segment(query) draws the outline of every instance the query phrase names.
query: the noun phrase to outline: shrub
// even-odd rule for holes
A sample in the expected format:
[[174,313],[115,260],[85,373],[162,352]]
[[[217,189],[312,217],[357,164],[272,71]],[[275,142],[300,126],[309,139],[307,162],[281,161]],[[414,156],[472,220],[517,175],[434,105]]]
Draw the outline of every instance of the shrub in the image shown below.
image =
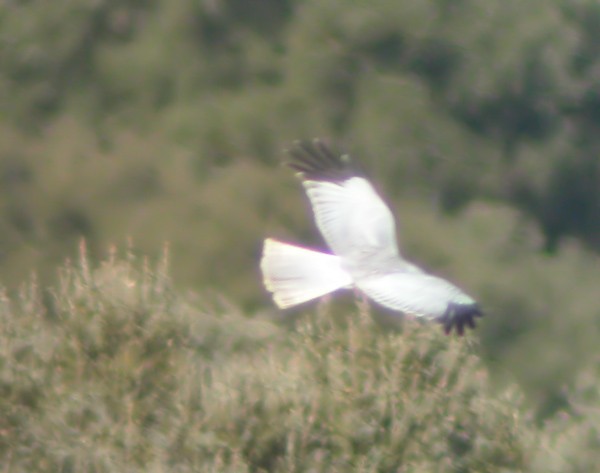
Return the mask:
[[171,290],[164,261],[154,265],[135,259],[130,251],[120,259],[113,254],[95,268],[82,250],[80,262],[62,267],[57,287],[41,292],[34,281],[15,298],[3,297],[1,306],[0,359],[0,455],[9,471],[366,471],[520,471],[528,464],[527,450],[534,438],[520,410],[520,396],[513,388],[495,395],[470,340],[445,337],[436,324],[421,325],[408,320],[399,331],[385,330],[354,311],[337,313],[324,309],[299,320],[295,329],[285,329],[263,319],[247,319],[230,304],[212,295],[181,297]]

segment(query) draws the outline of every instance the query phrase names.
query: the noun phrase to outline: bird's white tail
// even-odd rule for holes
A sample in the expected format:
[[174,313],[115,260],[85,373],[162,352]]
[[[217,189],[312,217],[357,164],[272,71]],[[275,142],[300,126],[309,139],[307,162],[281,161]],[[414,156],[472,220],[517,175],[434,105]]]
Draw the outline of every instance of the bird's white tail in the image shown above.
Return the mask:
[[315,251],[267,238],[264,243],[263,253],[260,266],[263,274],[263,279],[266,289],[273,294],[273,299],[279,308],[288,308],[316,298],[352,284],[352,280],[350,276],[342,267],[338,256]]

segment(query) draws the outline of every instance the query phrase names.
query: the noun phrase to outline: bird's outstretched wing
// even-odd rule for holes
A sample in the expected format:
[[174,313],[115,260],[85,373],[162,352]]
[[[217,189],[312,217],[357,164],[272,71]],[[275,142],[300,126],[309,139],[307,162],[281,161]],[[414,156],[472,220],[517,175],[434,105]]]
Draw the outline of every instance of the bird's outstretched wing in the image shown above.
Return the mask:
[[458,334],[462,335],[465,327],[475,328],[475,317],[481,317],[482,313],[475,301],[451,283],[443,279],[420,272],[392,272],[394,273],[375,275],[356,282],[357,287],[376,303],[386,308],[420,317],[435,320],[443,324],[447,334],[455,327]]
[[387,260],[398,260],[399,256],[394,220],[391,212],[361,171],[348,155],[336,155],[320,140],[296,142],[289,152],[290,158],[287,164],[299,173],[312,206],[317,226],[332,251],[341,257],[347,267],[355,266],[366,272],[371,268],[381,269]]

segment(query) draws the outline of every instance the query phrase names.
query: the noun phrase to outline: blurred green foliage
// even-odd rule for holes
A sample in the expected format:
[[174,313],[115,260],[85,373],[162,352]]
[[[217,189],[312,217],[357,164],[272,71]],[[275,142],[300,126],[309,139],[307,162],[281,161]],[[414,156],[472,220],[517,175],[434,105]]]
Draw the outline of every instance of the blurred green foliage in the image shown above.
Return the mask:
[[[55,268],[67,257],[75,258],[79,241],[84,236],[92,262],[101,259],[110,245],[132,239],[136,254],[157,254],[165,241],[170,242],[176,288],[196,288],[203,298],[223,294],[248,315],[272,310],[261,286],[257,265],[263,238],[268,235],[321,246],[299,185],[277,164],[291,139],[326,136],[363,162],[399,216],[400,240],[406,254],[435,272],[449,277],[478,297],[489,315],[481,325],[479,354],[500,386],[517,380],[538,422],[556,430],[555,439],[545,438],[568,458],[594,449],[595,429],[567,414],[568,430],[554,416],[576,404],[592,409],[597,400],[580,400],[579,384],[594,377],[585,360],[597,359],[600,312],[596,290],[600,276],[598,253],[600,249],[600,93],[596,83],[600,62],[600,8],[595,0],[420,1],[262,0],[111,1],[4,1],[0,13],[0,276],[12,295],[34,271],[42,288],[60,283]],[[243,453],[237,451],[218,461],[231,462]],[[572,432],[572,443],[566,442],[563,430]]]

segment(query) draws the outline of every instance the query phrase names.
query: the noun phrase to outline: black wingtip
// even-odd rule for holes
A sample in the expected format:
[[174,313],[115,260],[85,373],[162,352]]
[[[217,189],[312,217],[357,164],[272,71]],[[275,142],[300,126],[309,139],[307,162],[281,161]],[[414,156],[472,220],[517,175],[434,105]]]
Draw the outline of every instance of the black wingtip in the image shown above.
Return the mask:
[[464,335],[466,327],[473,329],[476,327],[476,318],[484,315],[478,304],[456,304],[450,303],[443,317],[439,320],[443,325],[444,334],[449,335],[454,328],[456,332],[459,336]]
[[298,140],[294,141],[290,149],[286,150],[289,157],[284,163],[300,174],[303,179],[337,182],[343,181],[357,175],[361,175],[354,163],[350,160],[348,155],[341,155],[334,152],[324,139],[317,138],[310,140]]

